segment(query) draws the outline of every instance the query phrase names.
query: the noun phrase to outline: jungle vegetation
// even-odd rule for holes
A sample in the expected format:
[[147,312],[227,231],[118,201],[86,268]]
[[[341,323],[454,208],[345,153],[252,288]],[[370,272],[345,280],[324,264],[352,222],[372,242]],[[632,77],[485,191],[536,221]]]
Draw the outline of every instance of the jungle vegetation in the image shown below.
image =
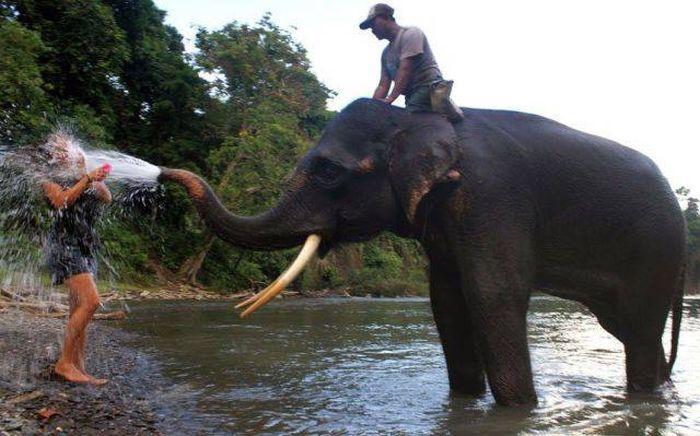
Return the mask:
[[[116,149],[158,165],[185,168],[205,176],[229,209],[242,214],[258,213],[274,203],[298,158],[312,145],[333,113],[326,109],[326,100],[334,94],[312,73],[307,53],[290,32],[276,25],[268,13],[253,25],[234,21],[218,30],[200,29],[196,36],[196,53],[187,53],[178,30],[164,23],[165,13],[150,0],[0,0],[0,144],[13,145],[38,143],[58,124],[71,126],[87,142],[98,148]],[[110,220],[101,230],[104,248],[120,282],[155,285],[162,281],[199,284],[224,293],[256,288],[273,280],[288,264],[295,252],[252,252],[231,247],[208,234],[181,189],[169,186],[157,215],[128,220]],[[312,265],[297,286],[300,290],[346,287],[356,294],[397,295],[426,293],[425,261],[417,243],[385,235],[370,243],[340,247]]]
[[[230,210],[243,214],[258,213],[273,204],[298,158],[311,146],[333,114],[326,109],[326,100],[334,94],[313,74],[306,51],[288,31],[277,26],[268,13],[253,25],[234,21],[218,30],[199,29],[196,38],[196,52],[187,53],[178,30],[164,23],[165,13],[149,0],[0,0],[0,144],[11,145],[37,143],[58,124],[69,124],[94,147],[120,150],[159,165],[186,168],[206,177]],[[259,287],[275,278],[286,266],[295,252],[253,252],[230,247],[206,231],[181,189],[169,187],[157,215],[134,220],[111,221],[100,230],[106,251],[121,283],[154,284],[162,281],[199,284],[224,293]],[[308,268],[298,286],[301,290],[348,287],[351,293],[383,295],[426,294],[425,259],[417,243],[386,234],[371,242],[340,247]],[[677,192],[685,201],[689,235],[689,287],[695,289],[700,281],[700,218],[697,201],[684,187]]]

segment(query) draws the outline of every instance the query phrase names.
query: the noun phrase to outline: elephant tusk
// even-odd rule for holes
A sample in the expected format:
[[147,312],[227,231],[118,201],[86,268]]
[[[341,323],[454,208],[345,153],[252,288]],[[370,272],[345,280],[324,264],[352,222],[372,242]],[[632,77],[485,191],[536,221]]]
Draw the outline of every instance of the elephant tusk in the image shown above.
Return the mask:
[[[316,252],[321,242],[321,237],[312,233],[307,239],[302,249],[297,257],[288,269],[283,272],[273,283],[264,290],[238,305],[241,307],[253,303],[239,316],[244,317],[249,315],[259,308],[267,303],[281,292],[300,274]],[[249,304],[248,300],[252,300]]]
[[267,287],[261,291],[251,296],[245,300],[237,304],[235,307],[237,309],[247,306],[251,304],[261,297],[268,289],[278,283],[278,280],[275,280],[274,282]]

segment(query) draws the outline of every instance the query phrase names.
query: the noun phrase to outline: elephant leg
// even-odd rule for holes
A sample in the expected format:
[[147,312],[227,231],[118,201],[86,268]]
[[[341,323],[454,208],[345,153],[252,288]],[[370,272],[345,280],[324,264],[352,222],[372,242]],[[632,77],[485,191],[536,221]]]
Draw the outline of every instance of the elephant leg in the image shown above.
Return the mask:
[[465,300],[461,290],[459,272],[455,265],[449,259],[431,260],[430,271],[430,293],[432,310],[440,337],[446,361],[450,387],[454,391],[460,394],[471,395],[482,395],[486,390],[484,370],[474,337]]
[[[653,390],[668,377],[668,369],[661,340],[670,296],[660,301],[660,296],[669,295],[668,288],[673,286],[673,281],[664,275],[655,278],[653,264],[631,274],[636,279],[627,279],[623,276],[602,271],[579,270],[572,268],[547,271],[544,288],[551,287],[550,283],[553,279],[563,286],[551,292],[561,297],[574,299],[583,303],[597,318],[601,326],[624,344],[628,390],[632,392]],[[575,292],[570,289],[579,287]]]
[[635,340],[625,343],[627,387],[630,392],[649,392],[655,389],[669,377],[661,338],[644,341]]
[[608,310],[588,306],[597,317],[599,322],[603,328],[623,343],[625,351],[625,356],[627,387],[630,392],[647,392],[653,390],[668,377],[667,365],[661,339],[661,333],[656,334],[650,331],[650,325],[636,326],[639,321],[620,322],[624,318],[619,314],[613,314]]
[[[470,249],[472,258],[463,272],[465,285],[464,291],[478,339],[478,344],[485,367],[489,386],[497,402],[503,405],[518,405],[535,404],[537,400],[534,388],[527,339],[526,317],[532,285],[533,266],[532,255],[529,251],[528,238],[510,234],[505,230],[498,234],[492,234],[485,240],[477,241]],[[506,245],[500,238],[505,235],[507,241]]]
[[[477,321],[476,325],[479,332],[479,348],[481,349],[490,388],[497,402],[503,405],[515,405],[532,404],[537,402],[536,394],[534,389],[530,359],[527,341],[526,313],[528,309],[520,304],[508,299],[504,294],[499,292],[497,297],[487,297],[490,301],[469,302],[469,306],[474,305],[472,312]],[[499,285],[488,279],[475,285],[475,291],[481,293],[488,289],[492,290]]]
[[668,275],[664,270],[661,275],[654,270],[659,261],[653,256],[650,263],[625,276],[607,271],[563,267],[548,267],[541,275],[538,287],[564,298],[569,298],[582,302],[596,317],[603,328],[622,342],[625,348],[625,354],[628,389],[632,392],[653,390],[669,376],[661,340],[666,312],[670,300],[660,301],[660,297],[669,294],[668,289],[673,289],[673,275]]
[[589,308],[596,315],[601,326],[624,344],[627,384],[629,392],[648,392],[653,390],[668,378],[668,371],[662,341],[663,325],[655,326],[656,322],[651,321],[654,317],[658,320],[659,316],[650,317],[646,314],[637,312],[637,315],[615,313],[606,308],[605,310],[594,306]]
[[648,261],[636,271],[634,275],[630,275],[619,306],[624,331],[622,340],[625,349],[627,385],[629,392],[651,392],[668,380],[670,375],[662,341],[665,326],[670,309],[675,301],[678,283],[679,268],[669,255],[670,263],[664,264],[652,253],[643,258]]
[[662,338],[669,308],[672,302],[675,283],[670,277],[660,277],[645,276],[643,280],[636,281],[634,288],[636,292],[628,292],[624,299],[627,303],[624,307],[624,336],[622,341],[624,345],[626,357],[626,366],[627,384],[629,392],[647,392],[652,391],[669,378],[669,372],[662,342]]

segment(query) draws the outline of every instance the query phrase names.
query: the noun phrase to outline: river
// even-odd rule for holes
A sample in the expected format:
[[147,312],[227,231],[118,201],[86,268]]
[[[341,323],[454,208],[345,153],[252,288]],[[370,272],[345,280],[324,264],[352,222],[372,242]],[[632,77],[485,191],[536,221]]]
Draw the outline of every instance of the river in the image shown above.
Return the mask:
[[[556,433],[585,432],[614,434],[693,433],[700,429],[700,304],[700,298],[686,298],[679,357],[673,372],[674,383],[655,394],[630,397],[625,392],[624,357],[621,344],[600,327],[594,317],[579,304],[551,297],[533,296],[529,314],[529,337],[535,384],[539,399],[538,407],[530,411],[498,407],[490,394],[474,399],[450,395],[442,352],[427,299],[311,299],[275,301],[245,320],[237,317],[231,303],[189,302],[150,302],[131,305],[131,316],[122,326],[138,334],[134,344],[159,358],[164,374],[172,383],[172,388],[163,394],[176,404],[181,397],[185,406],[170,412],[179,415],[173,431],[219,433],[241,432],[268,433],[382,433],[401,434],[528,433],[535,432]],[[670,336],[667,332],[665,340],[667,351]]]

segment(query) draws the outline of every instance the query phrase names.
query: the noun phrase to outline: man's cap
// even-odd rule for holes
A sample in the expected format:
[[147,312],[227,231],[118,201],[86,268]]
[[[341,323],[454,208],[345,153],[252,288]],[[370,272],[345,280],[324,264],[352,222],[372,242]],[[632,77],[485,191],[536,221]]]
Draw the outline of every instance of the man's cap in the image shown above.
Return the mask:
[[388,18],[393,18],[394,9],[388,5],[383,3],[379,3],[372,6],[366,19],[359,25],[360,29],[366,29],[372,26],[372,20],[378,16],[384,16]]

